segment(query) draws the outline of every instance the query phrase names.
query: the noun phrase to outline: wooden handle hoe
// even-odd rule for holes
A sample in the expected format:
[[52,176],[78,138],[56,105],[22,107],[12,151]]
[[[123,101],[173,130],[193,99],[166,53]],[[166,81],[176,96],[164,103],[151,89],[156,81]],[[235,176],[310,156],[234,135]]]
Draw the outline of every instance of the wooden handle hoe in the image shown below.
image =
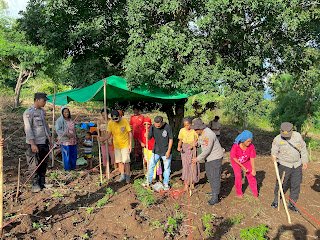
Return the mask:
[[[280,192],[284,206],[287,216],[288,220],[288,223],[291,224],[291,219],[286,202],[281,181],[278,168],[277,163],[275,160],[273,160],[276,174],[277,179],[279,186]],[[280,204],[279,202],[278,204]]]

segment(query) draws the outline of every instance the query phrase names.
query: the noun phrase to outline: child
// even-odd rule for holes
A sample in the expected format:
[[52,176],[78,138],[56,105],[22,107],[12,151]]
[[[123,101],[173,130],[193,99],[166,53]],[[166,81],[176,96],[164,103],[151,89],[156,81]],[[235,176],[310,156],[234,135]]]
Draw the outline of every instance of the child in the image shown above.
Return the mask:
[[[179,141],[178,146],[178,151],[181,152],[182,166],[182,179],[184,182],[184,190],[187,191],[190,183],[191,186],[189,187],[193,188],[193,184],[198,182],[199,180],[199,174],[198,174],[196,165],[192,164],[192,158],[194,158],[197,156],[193,156],[193,151],[194,153],[196,143],[198,139],[198,136],[195,130],[191,129],[191,125],[192,123],[191,119],[187,118],[186,117],[183,121],[184,126],[185,127],[180,130],[178,137]],[[198,167],[199,169],[199,164]]]
[[90,170],[93,166],[92,165],[92,149],[93,145],[92,134],[91,132],[87,132],[84,140],[82,145],[84,146],[84,158],[88,161],[89,165]]
[[[155,141],[154,138],[151,138],[148,142],[148,149],[146,145],[147,132],[146,129],[148,129],[148,132],[152,124],[151,120],[149,117],[145,117],[144,120],[143,124],[143,128],[140,129],[140,140],[141,146],[143,149],[144,160],[143,164],[145,164],[146,162],[147,168],[152,155],[152,149],[153,151]],[[155,170],[154,171],[153,179],[156,179],[156,175],[160,176],[159,177],[159,181],[162,181],[162,173],[161,162],[159,161],[156,166]],[[147,171],[146,173],[146,178],[147,176]]]

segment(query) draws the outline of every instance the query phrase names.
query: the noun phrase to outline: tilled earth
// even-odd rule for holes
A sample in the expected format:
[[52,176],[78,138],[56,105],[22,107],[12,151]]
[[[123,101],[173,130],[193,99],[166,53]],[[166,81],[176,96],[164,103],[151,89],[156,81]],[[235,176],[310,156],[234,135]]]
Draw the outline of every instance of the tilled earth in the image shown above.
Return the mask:
[[[208,205],[210,187],[202,167],[201,180],[196,186],[191,197],[187,194],[179,195],[175,198],[168,194],[155,193],[156,203],[148,207],[144,206],[138,199],[132,185],[133,181],[144,176],[139,163],[133,163],[133,169],[132,183],[124,184],[115,182],[116,175],[108,182],[104,181],[103,186],[99,185],[100,178],[98,169],[91,171],[81,168],[76,171],[67,173],[63,171],[60,163],[56,162],[55,167],[48,171],[48,181],[54,185],[51,189],[47,189],[37,194],[30,194],[30,183],[23,185],[28,176],[24,153],[24,136],[22,128],[21,113],[5,113],[3,120],[4,135],[7,137],[14,133],[6,142],[4,150],[4,178],[5,192],[4,197],[5,227],[3,233],[4,239],[231,239],[240,239],[240,229],[266,224],[269,228],[267,236],[271,239],[320,239],[320,201],[320,162],[311,162],[308,168],[304,173],[300,197],[298,203],[301,209],[301,214],[291,212],[292,224],[288,224],[287,218],[283,207],[278,211],[271,208],[270,204],[273,199],[273,189],[275,182],[275,172],[269,153],[274,133],[255,131],[254,143],[258,152],[258,156],[256,160],[257,170],[257,177],[260,195],[258,199],[253,198],[249,188],[244,183],[245,193],[243,200],[235,198],[233,183],[233,173],[228,158],[228,153],[237,131],[230,128],[224,128],[222,144],[226,149],[227,153],[223,163],[221,194],[221,202],[214,206]],[[172,164],[172,173],[171,182],[174,189],[179,189],[183,187],[181,178],[181,161],[176,156]],[[201,219],[207,213],[214,214],[214,218],[211,222],[212,230],[211,237],[206,232]],[[17,174],[18,158],[22,158],[20,196],[16,200]],[[170,230],[170,217],[180,216],[176,226]],[[107,188],[109,192],[108,200],[103,206],[97,207],[106,195]],[[312,158],[320,160],[320,152],[312,152]],[[84,120],[85,116],[78,119]]]

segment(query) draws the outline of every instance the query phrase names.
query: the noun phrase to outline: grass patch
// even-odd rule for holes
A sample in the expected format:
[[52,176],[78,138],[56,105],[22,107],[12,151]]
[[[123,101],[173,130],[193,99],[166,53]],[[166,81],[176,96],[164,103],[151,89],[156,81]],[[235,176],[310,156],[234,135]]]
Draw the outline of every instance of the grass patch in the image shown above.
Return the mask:
[[60,199],[64,197],[63,194],[59,193],[61,192],[55,191],[52,195],[53,198],[57,198]]
[[269,229],[266,225],[262,224],[256,227],[247,228],[240,230],[240,238],[243,240],[265,240],[266,238],[266,234],[268,233]]
[[133,187],[136,193],[137,199],[144,205],[142,206],[148,207],[152,205],[156,202],[156,198],[154,197],[153,192],[151,189],[147,189],[142,186],[142,184],[144,181],[144,179],[136,179],[134,182]]

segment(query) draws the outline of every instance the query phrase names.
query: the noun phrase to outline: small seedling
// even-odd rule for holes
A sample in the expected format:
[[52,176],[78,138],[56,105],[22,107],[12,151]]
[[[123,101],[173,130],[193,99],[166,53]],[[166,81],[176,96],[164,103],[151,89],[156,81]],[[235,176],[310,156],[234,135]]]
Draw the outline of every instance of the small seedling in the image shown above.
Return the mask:
[[204,231],[207,237],[211,237],[213,233],[213,226],[212,222],[214,221],[215,217],[213,214],[207,213],[202,216],[202,222],[204,227]]
[[151,227],[154,229],[160,228],[163,227],[163,226],[159,220],[158,220],[151,222]]
[[142,186],[142,183],[145,181],[142,179],[137,179],[136,181],[135,179],[133,186],[136,193],[136,195],[138,199],[145,207],[149,207],[149,206],[154,204],[156,202],[156,198],[155,198],[151,189],[147,189]]
[[244,240],[264,240],[266,239],[266,235],[269,230],[269,229],[266,225],[262,224],[257,227],[253,227],[240,230],[240,238]]
[[44,228],[44,225],[42,223],[34,222],[32,224],[32,228],[33,228],[37,230]]
[[177,210],[181,209],[180,208],[180,205],[177,203],[174,204],[174,209]]
[[7,213],[4,215],[4,219],[5,219],[7,220],[12,218],[17,214],[13,213]]
[[55,191],[52,195],[53,198],[63,198],[64,197],[63,194],[59,193],[61,192]]
[[107,204],[109,201],[109,197],[105,196],[97,202],[96,206],[100,208]]
[[87,214],[92,214],[94,211],[94,207],[87,207],[86,210]]
[[169,235],[174,236],[176,229],[177,231],[178,225],[177,220],[174,218],[170,216],[169,215],[167,222],[165,231],[166,231]]
[[109,187],[107,188],[106,189],[106,195],[115,195],[115,193],[113,189]]
[[55,171],[53,172],[51,172],[49,176],[50,179],[54,180],[58,180],[59,177],[59,173]]
[[82,235],[81,239],[86,240],[90,239],[90,237],[88,233],[84,233],[86,234]]
[[229,220],[230,224],[233,225],[240,224],[241,222],[245,217],[243,214],[239,213],[240,214],[237,214]]

